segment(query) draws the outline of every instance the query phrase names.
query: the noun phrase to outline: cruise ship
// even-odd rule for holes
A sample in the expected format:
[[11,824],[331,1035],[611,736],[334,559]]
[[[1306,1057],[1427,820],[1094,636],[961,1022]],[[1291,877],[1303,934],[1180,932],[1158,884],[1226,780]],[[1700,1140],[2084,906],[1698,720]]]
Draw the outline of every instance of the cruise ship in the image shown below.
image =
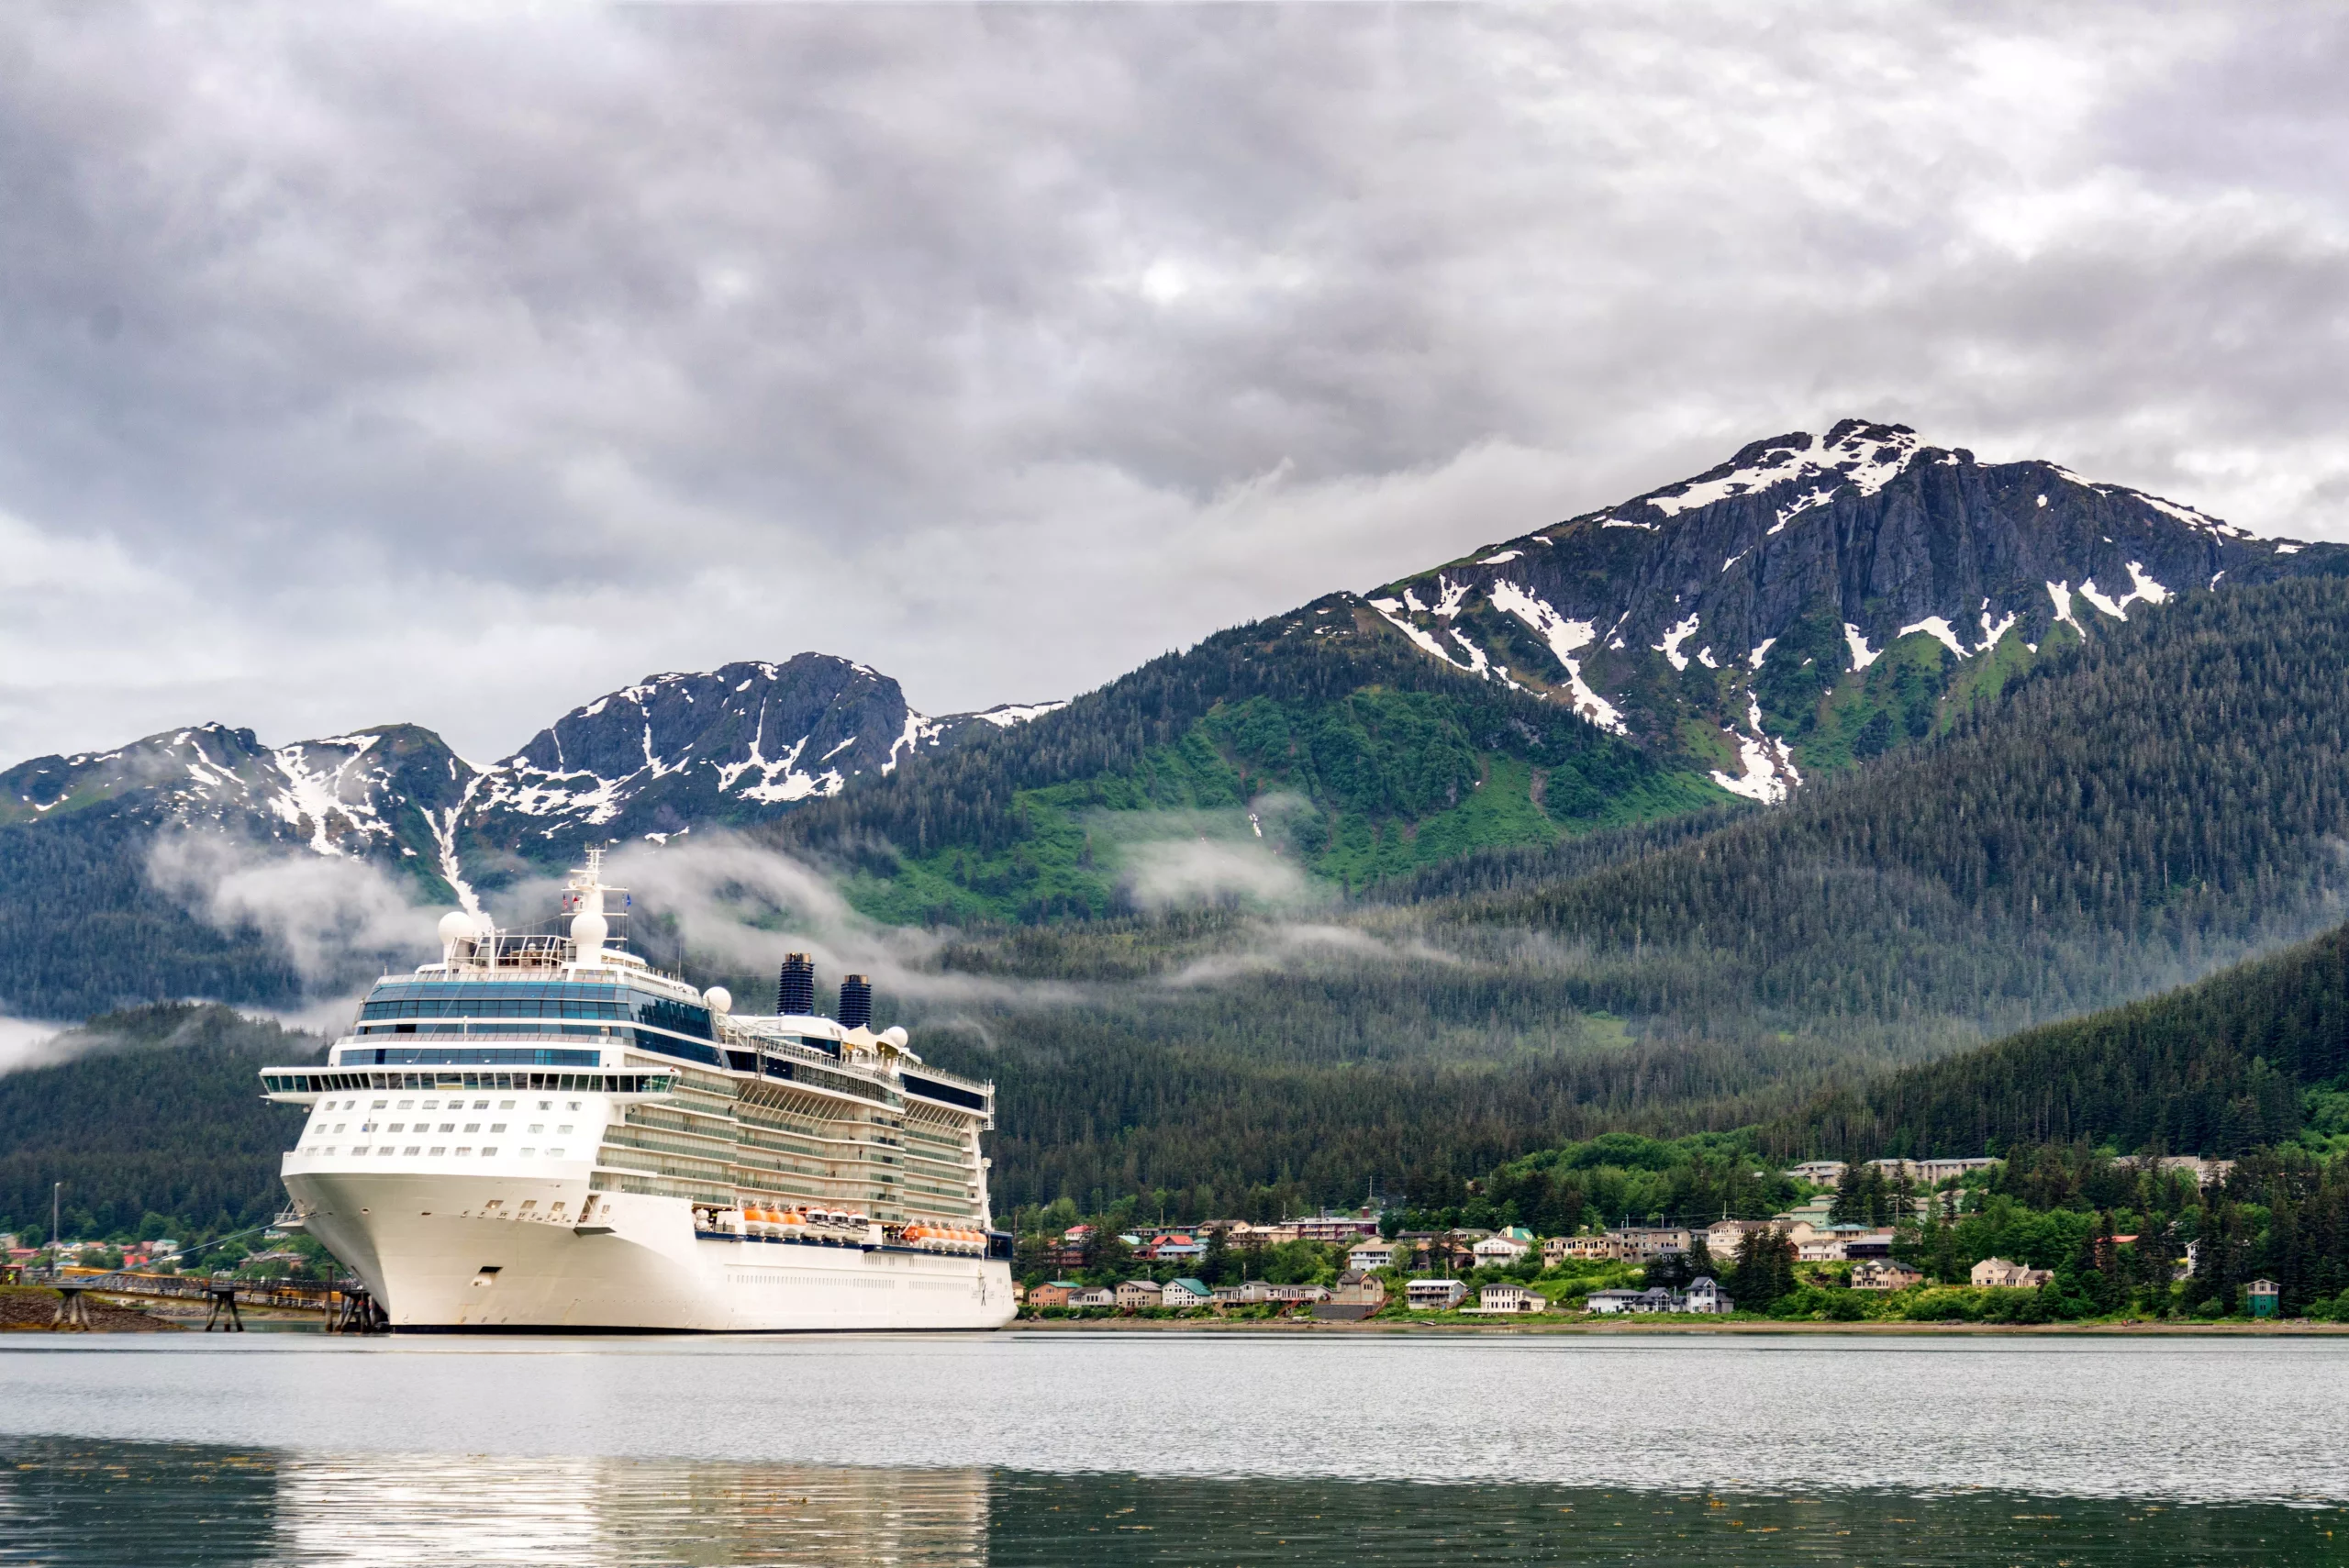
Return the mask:
[[992,1228],[980,1134],[993,1127],[993,1085],[929,1067],[900,1028],[872,1029],[870,983],[845,976],[836,1019],[816,1014],[813,964],[799,953],[784,961],[774,1015],[740,1015],[724,988],[697,989],[616,942],[598,851],[564,886],[565,918],[545,932],[507,932],[459,910],[440,920],[441,961],[378,981],[323,1064],[264,1068],[266,1097],[311,1108],[297,1145],[282,1158],[292,1218],[358,1275],[395,1331],[752,1331],[996,1329],[1012,1318],[1011,1237]]

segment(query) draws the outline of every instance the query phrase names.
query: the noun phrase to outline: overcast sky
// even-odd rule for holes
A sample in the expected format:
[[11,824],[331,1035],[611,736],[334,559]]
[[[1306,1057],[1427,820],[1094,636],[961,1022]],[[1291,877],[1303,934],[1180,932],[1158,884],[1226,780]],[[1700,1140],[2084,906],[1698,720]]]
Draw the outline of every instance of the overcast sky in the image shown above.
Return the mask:
[[486,761],[573,705],[643,673],[822,649],[874,663],[930,712],[1067,695],[1222,626],[1396,575],[1709,466],[1746,440],[1865,414],[1997,460],[2037,455],[2189,502],[2265,533],[2348,538],[2349,15],[2339,8],[1762,5],[1715,7],[548,8],[493,20],[484,8],[12,6],[0,13],[0,762],[217,717],[281,741],[408,718]]

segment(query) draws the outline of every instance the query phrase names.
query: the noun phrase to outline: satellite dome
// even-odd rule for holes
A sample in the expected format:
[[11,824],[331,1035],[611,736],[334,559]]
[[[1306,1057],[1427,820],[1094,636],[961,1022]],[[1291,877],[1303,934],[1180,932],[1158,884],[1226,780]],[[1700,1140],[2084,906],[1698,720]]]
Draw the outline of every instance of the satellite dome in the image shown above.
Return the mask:
[[463,910],[451,910],[442,916],[438,924],[438,933],[444,947],[452,947],[460,942],[473,940],[476,930],[473,917]]
[[732,1003],[730,992],[723,986],[711,986],[704,992],[704,1000],[714,1012],[723,1014],[729,1012]]
[[909,1042],[909,1035],[902,1026],[894,1026],[881,1033],[880,1039],[899,1050],[905,1049]]
[[580,956],[584,959],[599,951],[608,933],[608,924],[604,916],[591,911],[575,916],[572,921],[571,934]]

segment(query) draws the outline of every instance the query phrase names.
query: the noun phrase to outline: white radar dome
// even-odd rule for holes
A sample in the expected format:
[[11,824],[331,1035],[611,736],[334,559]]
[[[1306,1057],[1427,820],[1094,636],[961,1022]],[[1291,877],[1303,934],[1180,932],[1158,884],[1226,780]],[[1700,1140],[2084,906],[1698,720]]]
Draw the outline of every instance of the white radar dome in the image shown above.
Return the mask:
[[572,922],[571,934],[577,948],[582,955],[593,952],[600,949],[608,933],[608,923],[602,915],[592,912],[585,912],[574,917]]
[[462,910],[452,910],[443,915],[438,924],[439,936],[444,945],[452,947],[457,943],[473,940],[475,934],[475,924],[473,917]]
[[723,986],[713,986],[707,989],[704,994],[705,1002],[715,1012],[721,1014],[729,1013],[732,1003],[730,992]]
[[882,1033],[880,1038],[894,1047],[903,1051],[909,1042],[909,1035],[902,1026],[894,1026]]

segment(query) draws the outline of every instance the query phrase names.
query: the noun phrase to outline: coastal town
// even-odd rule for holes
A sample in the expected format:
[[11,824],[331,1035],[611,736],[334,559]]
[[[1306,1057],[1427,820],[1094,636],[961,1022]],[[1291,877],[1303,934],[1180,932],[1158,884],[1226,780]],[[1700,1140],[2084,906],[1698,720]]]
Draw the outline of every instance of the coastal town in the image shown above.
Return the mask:
[[[2086,1236],[2056,1259],[2037,1238],[2009,1257],[1974,1246],[2008,1202],[1990,1190],[2000,1161],[1970,1159],[1809,1162],[1779,1173],[1800,1200],[1769,1216],[1667,1222],[1660,1216],[1544,1236],[1519,1224],[1408,1229],[1375,1206],[1270,1222],[1227,1219],[1112,1230],[1085,1222],[1021,1236],[1019,1291],[1023,1317],[1034,1321],[1180,1318],[1243,1320],[1486,1322],[1544,1316],[1865,1320],[2035,1322],[2083,1317],[2063,1302],[2059,1271],[2076,1260],[2088,1268],[2171,1286],[2196,1277],[2201,1244],[2115,1229]],[[2231,1162],[2170,1156],[2143,1162],[2147,1178],[2206,1188],[2226,1180]],[[2277,1318],[2281,1292],[2277,1281],[2256,1276],[2236,1282],[2231,1305],[2244,1318]]]

